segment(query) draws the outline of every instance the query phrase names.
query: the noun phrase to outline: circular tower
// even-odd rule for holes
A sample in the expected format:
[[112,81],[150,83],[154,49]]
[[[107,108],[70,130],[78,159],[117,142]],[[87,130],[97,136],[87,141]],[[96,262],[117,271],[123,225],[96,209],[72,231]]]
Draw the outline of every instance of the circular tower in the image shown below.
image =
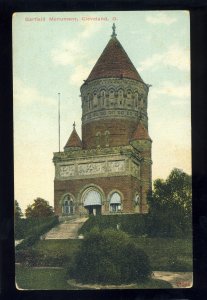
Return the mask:
[[113,32],[109,41],[85,82],[81,87],[82,111],[82,137],[83,149],[101,148],[128,145],[134,134],[140,121],[148,130],[147,103],[147,99],[149,87],[145,84],[120,43],[116,37],[115,26],[113,26]]

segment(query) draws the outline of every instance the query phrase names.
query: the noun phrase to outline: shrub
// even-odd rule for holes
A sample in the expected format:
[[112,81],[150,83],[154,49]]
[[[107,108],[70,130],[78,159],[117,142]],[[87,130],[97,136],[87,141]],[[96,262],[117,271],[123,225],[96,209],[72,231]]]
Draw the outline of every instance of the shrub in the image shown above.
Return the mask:
[[126,215],[110,215],[90,216],[90,217],[84,224],[79,231],[79,233],[83,233],[84,234],[90,231],[92,228],[97,227],[101,230],[108,229],[116,229],[118,224],[120,225],[120,229],[125,232],[131,235],[141,236],[147,233],[147,224],[146,226],[147,219],[147,215],[135,214],[128,214]]
[[145,281],[151,274],[151,268],[148,257],[143,251],[139,249],[135,243],[131,241],[126,233],[111,229],[100,231],[96,226],[86,237],[83,241],[79,250],[76,255],[73,263],[69,270],[69,276],[79,281],[85,283],[92,283],[115,284]]
[[32,230],[28,232],[32,232],[18,245],[17,245],[16,249],[24,249],[32,246],[38,239],[39,241],[40,236],[44,234],[59,223],[58,218],[57,216],[53,217],[49,217],[49,218],[45,220],[45,222],[39,225],[34,227],[33,230]]
[[20,263],[27,266],[34,266],[38,265],[39,257],[40,257],[40,253],[36,250],[32,249],[27,249],[29,250],[20,250],[15,252],[15,259],[17,263]]

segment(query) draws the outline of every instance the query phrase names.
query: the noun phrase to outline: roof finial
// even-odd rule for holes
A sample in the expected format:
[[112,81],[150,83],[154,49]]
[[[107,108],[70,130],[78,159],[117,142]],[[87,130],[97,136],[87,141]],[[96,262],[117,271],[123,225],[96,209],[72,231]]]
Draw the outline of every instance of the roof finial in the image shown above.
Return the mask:
[[74,120],[73,126],[73,130],[75,130],[75,127],[76,125]]
[[115,23],[113,23],[112,29],[113,31],[111,37],[116,37],[117,35],[115,31],[116,29]]

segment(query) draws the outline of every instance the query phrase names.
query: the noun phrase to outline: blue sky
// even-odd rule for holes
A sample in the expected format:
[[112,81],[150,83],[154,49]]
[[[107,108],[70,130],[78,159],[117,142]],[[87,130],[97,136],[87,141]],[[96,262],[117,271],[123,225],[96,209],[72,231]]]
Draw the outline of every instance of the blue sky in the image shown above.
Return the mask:
[[[152,151],[153,165],[153,179],[160,178],[166,178],[174,166],[191,174],[191,130],[190,107],[190,34],[189,13],[185,11],[148,11],[146,12],[92,12],[14,13],[13,18],[13,67],[14,89],[14,156],[15,178],[15,196],[23,210],[37,197],[41,197],[53,204],[53,191],[54,167],[52,162],[53,152],[58,151],[58,121],[57,114],[58,92],[61,92],[61,148],[63,148],[71,132],[73,121],[77,123],[77,130],[81,137],[81,109],[80,86],[87,77],[110,38],[113,21],[116,25],[117,37],[145,82],[152,85],[150,89],[148,100],[149,133],[153,141]],[[60,18],[75,18],[79,21],[64,21],[60,19],[55,21],[50,21],[49,17]],[[38,16],[43,21],[36,21]],[[94,20],[101,17],[105,20]]]

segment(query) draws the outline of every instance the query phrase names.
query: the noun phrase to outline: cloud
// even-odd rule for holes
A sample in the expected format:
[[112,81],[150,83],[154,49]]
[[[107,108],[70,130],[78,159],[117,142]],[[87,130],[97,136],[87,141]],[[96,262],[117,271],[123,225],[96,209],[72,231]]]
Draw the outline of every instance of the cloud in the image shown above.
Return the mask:
[[87,77],[90,71],[91,67],[95,64],[94,58],[90,56],[90,51],[86,47],[86,43],[82,40],[88,39],[92,36],[98,31],[99,31],[102,25],[98,24],[94,27],[94,23],[86,22],[81,22],[82,30],[79,34],[77,34],[75,38],[62,42],[59,47],[51,50],[51,58],[53,62],[57,65],[70,66],[72,67],[72,74],[69,79],[69,83],[76,86],[80,86]]
[[155,54],[148,58],[142,61],[139,68],[140,71],[144,71],[149,69],[154,70],[155,70],[163,66],[168,67],[173,67],[178,69],[181,71],[189,71],[190,69],[190,60],[189,49],[183,48],[178,45],[174,44],[169,47],[166,52]]
[[162,13],[156,13],[156,15],[147,16],[146,19],[147,22],[151,24],[158,25],[156,24],[161,24],[170,25],[176,22],[177,20],[176,18],[169,15],[169,14],[164,13],[160,12]]
[[45,104],[50,106],[54,106],[55,105],[55,101],[54,99],[50,97],[46,97],[42,95],[41,94],[37,89],[33,87],[28,85],[20,79],[14,78],[13,84],[14,102],[14,106],[28,106],[35,103],[38,104]]
[[173,100],[172,104],[175,105],[180,105],[189,103],[190,94],[191,94],[190,88],[190,84],[178,85],[168,81],[164,82],[163,82],[161,86],[154,88],[152,86],[150,93],[149,92],[149,97],[153,100],[158,98],[161,95],[165,95],[169,97],[171,97],[180,98],[175,101]]
[[103,24],[99,23],[94,26],[94,23],[92,22],[81,22],[82,27],[83,25],[83,31],[80,33],[80,37],[83,38],[88,38],[95,34],[97,32],[101,29],[102,25]]
[[69,80],[70,83],[74,85],[79,87],[83,84],[83,80],[87,78],[90,72],[90,68],[85,67],[81,65],[77,65],[74,70],[74,71],[70,77]]
[[86,59],[87,55],[82,46],[81,40],[79,39],[75,39],[68,41],[64,41],[60,47],[52,50],[51,53],[51,57],[54,63],[58,65],[75,65],[77,62],[78,61]]

